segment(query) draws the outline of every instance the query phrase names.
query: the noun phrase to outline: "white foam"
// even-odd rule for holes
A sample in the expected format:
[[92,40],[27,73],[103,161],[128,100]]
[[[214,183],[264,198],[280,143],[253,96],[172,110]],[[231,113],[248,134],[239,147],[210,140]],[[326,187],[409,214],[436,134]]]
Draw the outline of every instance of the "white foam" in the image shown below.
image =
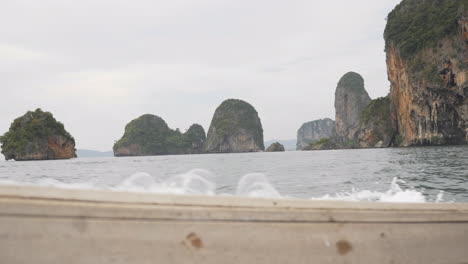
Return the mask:
[[[354,189],[350,192],[338,193],[334,195],[326,195],[322,197],[316,198],[311,198],[317,200],[331,200],[354,201],[366,201],[381,202],[404,203],[422,203],[427,202],[426,198],[423,193],[413,189],[409,189],[403,190],[398,183],[404,183],[404,181],[394,178],[391,183],[388,191],[382,192],[366,190],[359,191]],[[438,199],[441,200],[442,196]]]
[[[142,192],[169,194],[223,195],[233,195],[228,193],[216,193],[215,177],[211,172],[201,169],[195,169],[188,172],[176,175],[164,180],[159,180],[145,172],[138,172],[128,177],[115,186],[98,186],[92,182],[84,183],[67,183],[51,178],[44,178],[34,183],[34,185],[47,186],[70,189],[105,189],[119,191]],[[325,195],[320,197],[312,197],[311,200],[330,200],[353,201],[359,201],[403,203],[422,203],[430,201],[437,202],[443,202],[443,194],[442,190],[437,196],[430,200],[420,191],[411,188],[405,189],[399,185],[405,182],[395,177],[390,184],[389,190],[385,191],[357,190],[353,188],[351,191]],[[270,182],[265,174],[258,173],[253,173],[242,176],[239,181],[234,195],[242,197],[269,198],[277,199],[282,198],[292,198],[281,195]],[[21,183],[8,180],[0,180],[0,184],[17,185],[24,185],[29,183]]]
[[251,173],[253,174],[248,174],[242,177],[237,186],[236,195],[241,196],[249,197],[266,198],[280,198],[282,197],[278,191],[273,187],[265,176],[265,175],[258,173]]
[[186,173],[174,176],[158,184],[153,177],[147,173],[141,172],[132,175],[114,188],[115,190],[141,192],[163,193],[172,194],[188,194],[211,195],[215,195],[216,184],[206,179],[213,176],[209,171],[199,169],[195,169]]
[[72,183],[74,184],[66,183],[55,179],[49,178],[43,178],[36,182],[36,185],[43,186],[54,187],[68,189],[98,189],[95,187],[90,183]]

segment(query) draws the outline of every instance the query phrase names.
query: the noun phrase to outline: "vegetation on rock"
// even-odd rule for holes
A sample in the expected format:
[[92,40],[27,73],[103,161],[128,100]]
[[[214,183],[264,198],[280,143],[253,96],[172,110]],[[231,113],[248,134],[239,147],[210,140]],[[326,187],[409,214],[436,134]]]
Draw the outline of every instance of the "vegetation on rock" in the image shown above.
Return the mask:
[[349,72],[345,74],[344,74],[339,81],[337,86],[340,87],[344,87],[345,89],[353,91],[357,93],[363,93],[367,94],[367,92],[364,87],[364,80],[362,76],[358,73],[354,72]]
[[[75,157],[75,139],[65,129],[63,124],[57,121],[50,112],[44,112],[39,108],[34,111],[29,111],[24,115],[14,120],[10,127],[9,131],[0,137],[2,152],[7,160],[12,159],[20,160],[37,159],[46,159],[69,158]],[[63,157],[50,152],[57,149],[50,149],[50,140],[61,136],[61,142],[69,147],[68,155]],[[36,157],[27,158],[34,154]]]
[[388,147],[395,136],[395,131],[391,117],[390,102],[390,98],[388,97],[383,97],[372,100],[363,111],[360,118],[361,125],[361,129],[359,137],[359,143],[361,147]]
[[161,118],[154,115],[146,114],[132,121],[126,125],[123,137],[115,143],[113,148],[115,156],[132,156],[155,155],[178,154],[200,153],[202,145],[205,139],[205,133],[202,127],[196,124],[192,125],[186,133],[181,133],[178,129],[174,130],[170,129],[165,121]]
[[439,40],[444,37],[456,34],[458,28],[457,24],[458,20],[468,9],[468,0],[404,0],[388,15],[387,24],[384,34],[385,41],[387,46],[393,44],[400,52],[401,57],[407,60],[423,48],[435,48]]
[[306,147],[302,150],[308,151],[311,150],[327,150],[341,148],[333,139],[328,138],[324,138],[320,140],[310,144]]

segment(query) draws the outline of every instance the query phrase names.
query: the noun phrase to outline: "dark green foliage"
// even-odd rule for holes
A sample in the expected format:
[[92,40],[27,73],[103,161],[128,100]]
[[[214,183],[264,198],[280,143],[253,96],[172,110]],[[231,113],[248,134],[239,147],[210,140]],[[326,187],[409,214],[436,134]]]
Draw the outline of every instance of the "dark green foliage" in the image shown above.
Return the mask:
[[350,89],[360,93],[368,93],[365,91],[364,84],[364,80],[360,74],[353,72],[348,72],[339,80],[338,87],[345,87],[348,89]]
[[390,99],[387,95],[387,97],[382,97],[372,100],[366,107],[361,114],[360,120],[361,124],[365,125],[370,121],[373,119],[383,121],[389,118],[390,116]]
[[231,134],[238,129],[244,129],[253,133],[254,140],[264,149],[263,136],[263,130],[257,112],[253,106],[244,101],[236,99],[228,99],[223,102],[216,110],[210,127],[216,127],[216,133],[219,138],[223,138]]
[[445,37],[456,34],[458,29],[458,19],[463,15],[467,13],[468,5],[468,0],[404,0],[388,15],[387,24],[384,34],[385,41],[387,46],[393,44],[399,51],[402,58],[408,60],[412,58],[417,52],[424,48],[436,48],[439,41]]
[[320,150],[335,149],[339,148],[335,141],[329,138],[323,138],[318,141],[311,143],[306,147],[302,150]]
[[9,131],[0,137],[0,142],[2,145],[2,153],[8,156],[12,153],[16,153],[22,155],[26,154],[27,146],[34,142],[45,141],[46,143],[49,136],[62,136],[69,140],[75,144],[74,138],[65,130],[64,125],[60,122],[56,121],[52,114],[49,112],[45,112],[38,108],[34,112],[29,111],[24,115],[14,120],[10,127]]
[[371,129],[374,136],[374,142],[370,142],[371,145],[374,145],[380,141],[386,138],[390,140],[395,133],[392,123],[390,105],[390,100],[389,96],[373,99],[366,107],[361,114],[360,119],[360,124],[362,128],[367,128]]
[[170,129],[165,121],[161,118],[154,115],[146,114],[132,121],[126,125],[124,136],[113,145],[114,152],[120,148],[130,147],[132,145],[138,146],[140,152],[133,155],[156,155],[193,153],[198,152],[196,146],[198,146],[192,142],[202,142],[198,144],[202,144],[205,139],[205,133],[202,127],[196,124],[192,125],[188,131],[184,134],[179,131],[179,129],[174,130]]
[[194,142],[201,141],[203,142],[206,138],[205,131],[201,125],[197,124],[194,124],[186,131],[185,136],[189,142]]

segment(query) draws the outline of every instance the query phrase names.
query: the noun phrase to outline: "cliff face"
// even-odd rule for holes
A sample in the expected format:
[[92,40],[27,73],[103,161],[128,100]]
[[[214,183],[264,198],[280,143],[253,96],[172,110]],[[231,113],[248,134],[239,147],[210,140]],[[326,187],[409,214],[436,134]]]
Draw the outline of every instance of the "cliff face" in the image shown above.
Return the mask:
[[204,151],[211,153],[224,153],[255,152],[264,150],[263,131],[261,122],[257,112],[253,106],[248,103],[241,100],[230,99],[223,102],[216,110],[213,117],[204,146]]
[[70,159],[76,157],[75,142],[73,138],[64,128],[63,124],[55,120],[52,114],[48,112],[43,112],[40,108],[35,111],[27,113],[21,117],[14,120],[8,132],[0,138],[2,145],[2,152],[7,160],[13,159],[18,161],[37,160]]
[[335,121],[328,118],[313,121],[305,123],[301,126],[297,133],[297,150],[301,150],[305,148],[310,144],[318,141],[325,138],[331,138],[335,136]]
[[[467,1],[403,0],[389,15],[385,33],[388,77],[391,84],[391,91],[390,96],[392,117],[395,123],[398,134],[395,144],[403,146],[416,145],[459,144],[468,142],[468,17],[467,11],[468,5]],[[412,36],[416,41],[407,36]]]
[[358,73],[350,72],[344,75],[340,80],[337,86],[335,94],[335,108],[336,116],[335,114],[336,126],[336,142],[342,144],[347,145],[357,140],[360,127],[360,118],[361,114],[367,105],[370,103],[371,99],[364,87],[364,80]]
[[170,129],[165,121],[161,118],[154,115],[146,114],[132,121],[126,125],[123,137],[115,143],[113,148],[115,156],[143,156],[158,155],[181,154],[187,154],[202,153],[201,147],[205,139],[205,131],[200,125],[196,124],[191,126],[186,133],[182,133],[178,130],[174,130]]

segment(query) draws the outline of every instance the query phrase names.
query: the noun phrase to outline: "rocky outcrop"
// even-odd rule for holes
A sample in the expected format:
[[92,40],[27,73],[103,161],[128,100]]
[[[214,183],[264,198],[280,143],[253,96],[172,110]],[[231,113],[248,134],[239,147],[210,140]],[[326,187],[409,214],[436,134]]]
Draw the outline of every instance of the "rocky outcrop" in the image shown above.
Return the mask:
[[301,126],[297,133],[297,150],[301,150],[305,148],[311,144],[325,138],[331,138],[335,136],[335,125],[336,127],[335,121],[328,118],[313,121],[305,123]]
[[284,146],[278,142],[274,142],[276,143],[272,143],[266,150],[266,152],[284,152],[285,150]]
[[261,122],[257,112],[254,107],[245,101],[234,99],[228,99],[221,104],[216,110],[213,117],[204,146],[204,150],[209,153],[228,153],[251,152],[264,151],[263,130]]
[[335,92],[335,104],[336,136],[336,142],[343,145],[354,145],[358,138],[358,134],[360,130],[360,118],[361,114],[367,105],[370,103],[371,99],[364,87],[364,80],[358,73],[352,72],[348,72],[340,79]]
[[390,147],[394,142],[396,134],[391,117],[390,104],[390,99],[388,96],[373,100],[368,104],[361,114],[360,119],[360,129],[358,135],[358,143],[360,148],[375,148]]
[[385,33],[388,77],[391,84],[390,102],[392,115],[398,135],[395,144],[403,146],[416,145],[459,144],[468,143],[468,17],[466,1],[404,0],[389,14]]
[[178,129],[174,130],[170,129],[165,121],[156,115],[146,114],[132,121],[126,125],[123,137],[115,143],[113,148],[115,156],[145,156],[158,155],[181,154],[188,154],[201,153],[203,144],[205,139],[205,131],[200,125],[194,124],[188,129],[186,133],[181,133]]
[[9,131],[0,138],[1,148],[6,160],[14,159],[18,161],[35,160],[44,160],[67,159],[76,158],[75,142],[74,138],[65,130],[64,125],[56,120],[50,112],[43,112],[40,108],[32,112],[31,110],[21,117],[14,120],[10,127]]

